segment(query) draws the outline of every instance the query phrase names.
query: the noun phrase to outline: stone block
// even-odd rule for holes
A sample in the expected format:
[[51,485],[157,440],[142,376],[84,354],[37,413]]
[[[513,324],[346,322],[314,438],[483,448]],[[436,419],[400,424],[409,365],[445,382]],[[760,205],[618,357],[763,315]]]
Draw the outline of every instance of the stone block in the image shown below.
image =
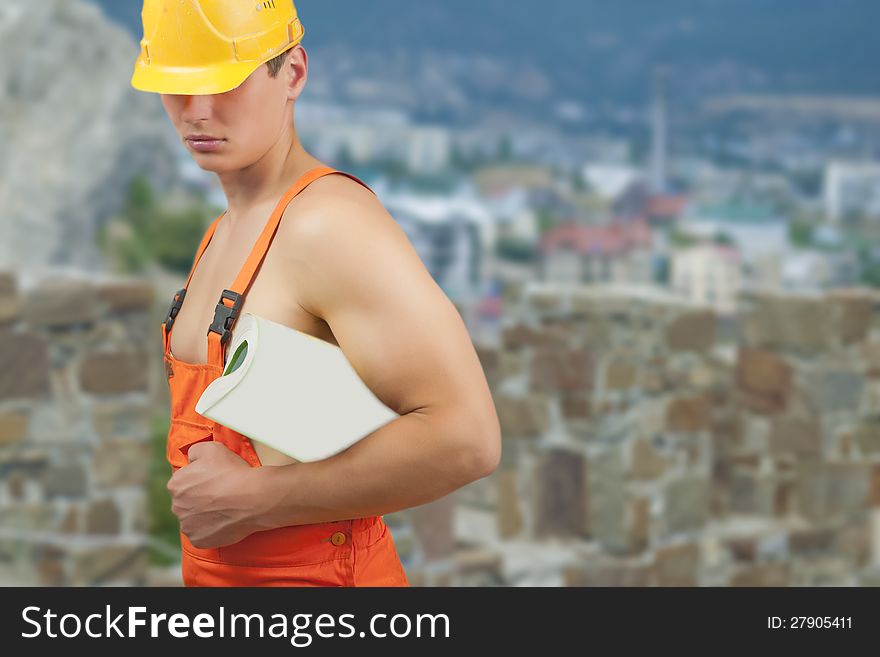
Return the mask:
[[18,319],[20,315],[22,306],[22,300],[17,288],[17,280],[15,275],[11,272],[0,272],[0,325],[10,323]]
[[532,394],[522,398],[510,396],[499,392],[494,398],[503,438],[523,438],[534,439],[548,430],[550,425],[549,402],[545,396],[538,394]]
[[860,346],[859,353],[861,361],[864,365],[866,376],[872,379],[876,379],[880,378],[880,341],[866,341]]
[[517,487],[517,472],[512,469],[502,469],[496,472],[498,525],[500,538],[509,538],[517,535],[523,530],[523,519],[520,499]]
[[737,370],[737,381],[745,406],[755,411],[767,413],[778,413],[785,409],[792,392],[792,372],[790,366],[781,358],[772,352],[748,348],[740,348],[738,353]]
[[142,351],[132,351],[130,352],[93,352],[85,356],[80,367],[80,385],[84,392],[103,395],[147,391],[149,387],[149,370],[151,364],[147,353]]
[[585,457],[582,453],[561,448],[552,448],[540,453],[533,475],[533,489],[535,493],[533,499],[533,528],[538,539],[549,536],[570,537],[587,537],[589,530],[589,521],[587,503],[587,470]]
[[86,510],[85,517],[85,531],[91,534],[119,534],[121,525],[121,516],[120,511],[116,504],[110,499],[94,500]]
[[699,529],[704,525],[708,518],[709,504],[710,483],[705,477],[694,475],[685,475],[669,482],[664,489],[664,523],[667,534]]
[[79,547],[71,551],[71,586],[96,586],[118,581],[138,583],[145,580],[148,563],[148,551],[145,545],[104,545]]
[[870,504],[870,493],[872,465],[867,463],[840,463],[809,461],[802,461],[797,464],[796,510],[804,517],[813,520],[828,520],[838,516],[853,514],[866,510]]
[[646,438],[638,438],[631,442],[630,474],[633,478],[643,480],[661,478],[670,466],[672,462],[665,452],[657,447],[652,439]]
[[698,585],[698,577],[700,562],[700,553],[699,546],[694,541],[678,544],[669,545],[656,549],[655,556],[656,585],[666,587],[693,587]]
[[99,301],[94,284],[88,281],[62,278],[54,278],[45,280],[25,297],[23,308],[23,317],[32,326],[55,328],[79,325],[89,326],[98,319],[101,313]]
[[82,496],[86,494],[88,486],[88,477],[85,469],[81,463],[63,463],[48,466],[43,474],[42,482],[43,488],[47,496]]
[[627,502],[628,513],[627,520],[628,548],[632,552],[641,552],[649,547],[653,531],[653,523],[651,511],[651,501],[649,497],[639,496],[631,498]]
[[455,505],[455,493],[442,497],[429,503],[413,507],[411,517],[412,525],[422,550],[424,556],[427,561],[436,561],[452,557],[455,549],[454,521]]
[[563,418],[567,420],[588,420],[592,415],[592,398],[588,393],[580,392],[564,394],[559,396],[560,407]]
[[605,389],[614,391],[623,390],[627,390],[633,388],[637,383],[638,369],[636,362],[624,356],[617,355],[612,357],[606,365],[605,376]]
[[625,553],[630,549],[627,527],[627,502],[625,470],[620,448],[614,447],[590,455],[587,462],[587,499],[590,536],[597,541],[609,553]]
[[151,282],[144,280],[124,280],[122,281],[111,281],[98,284],[96,293],[99,299],[105,302],[110,313],[151,310],[153,304],[156,298],[156,290]]
[[148,436],[152,428],[152,408],[146,403],[121,403],[115,400],[110,402],[97,400],[91,405],[92,411],[92,425],[98,436],[102,439],[128,437],[142,439]]
[[731,577],[730,586],[739,587],[784,587],[788,585],[789,572],[790,568],[789,564],[785,562],[772,562],[761,564],[755,564],[738,569]]
[[594,381],[594,362],[591,354],[585,348],[556,348],[544,346],[534,348],[530,362],[530,382],[532,390],[553,392],[570,391],[582,391],[591,389]]
[[694,312],[687,312],[674,319],[666,329],[666,343],[668,348],[673,351],[705,352],[712,348],[716,340],[717,322],[716,315],[710,311],[698,311]]
[[817,457],[821,455],[823,449],[822,436],[822,427],[818,417],[811,415],[802,416],[777,416],[772,419],[769,440],[771,450],[774,456],[789,455],[797,457]]
[[641,587],[652,586],[654,582],[654,570],[651,564],[633,560],[620,560],[612,561],[604,559],[594,559],[578,565],[566,566],[563,570],[563,585],[567,587]]
[[805,393],[811,404],[820,414],[841,413],[855,414],[859,408],[864,389],[864,378],[857,372],[840,369],[826,369],[814,369],[804,374],[803,385]]
[[33,333],[22,332],[0,331],[0,362],[4,363],[0,371],[0,402],[10,399],[48,398],[51,392],[49,373],[49,343],[42,337]]
[[787,489],[777,474],[761,472],[755,469],[735,468],[730,478],[728,507],[730,511],[766,517],[773,517],[784,514],[791,502],[787,495]]
[[759,294],[755,300],[755,306],[750,317],[755,332],[749,337],[753,346],[809,353],[831,349],[839,338],[838,325],[825,297],[818,295],[770,294]]
[[26,413],[14,411],[0,411],[0,448],[7,448],[19,445],[25,440],[27,433],[29,417]]
[[672,398],[667,406],[666,419],[666,430],[673,432],[696,432],[710,429],[713,402],[707,395],[695,395],[693,396]]
[[837,527],[828,525],[814,525],[810,526],[792,528],[789,533],[789,548],[792,556],[798,558],[819,556],[832,554],[835,549]]
[[95,451],[93,463],[95,480],[98,485],[104,488],[110,488],[120,486],[137,486],[144,485],[147,479],[151,454],[148,442],[124,438],[107,440],[100,449]]
[[862,289],[842,289],[829,291],[828,298],[832,305],[837,307],[837,319],[839,335],[842,340],[849,343],[863,341],[867,337],[871,327],[875,297],[874,291]]
[[855,429],[855,440],[862,454],[873,458],[880,454],[880,418],[875,416],[863,420]]

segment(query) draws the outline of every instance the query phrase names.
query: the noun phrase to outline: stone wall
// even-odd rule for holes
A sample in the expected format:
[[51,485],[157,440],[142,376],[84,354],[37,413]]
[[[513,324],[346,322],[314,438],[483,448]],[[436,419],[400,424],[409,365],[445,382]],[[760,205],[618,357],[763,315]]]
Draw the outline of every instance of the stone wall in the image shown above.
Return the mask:
[[[385,516],[412,585],[880,585],[880,312],[874,291],[838,290],[821,297],[758,295],[743,299],[743,313],[731,320],[656,292],[511,284],[505,289],[503,325],[498,341],[475,345],[495,399],[503,434],[503,461],[496,472],[432,503]],[[165,398],[158,319],[170,303],[148,281],[47,278],[25,291],[12,274],[0,274],[0,545],[0,583],[38,585],[179,584],[179,572],[149,573],[146,481],[149,470],[151,417]]]
[[[509,285],[505,293],[504,325],[499,343],[476,345],[495,398],[503,433],[503,462],[495,473],[458,491],[455,512],[455,548],[449,557],[448,583],[571,585],[867,585],[880,583],[880,337],[877,295],[869,290],[838,290],[823,296],[754,295],[743,299],[743,312],[731,321],[652,289],[648,294],[602,288]],[[460,575],[455,554],[481,554],[482,575]]]
[[48,277],[31,289],[21,289],[15,276],[4,272],[0,276],[0,458],[0,582],[9,585],[108,585],[145,583],[148,559],[148,515],[145,483],[149,472],[151,399],[159,380],[153,287],[143,281],[74,279],[66,276]]

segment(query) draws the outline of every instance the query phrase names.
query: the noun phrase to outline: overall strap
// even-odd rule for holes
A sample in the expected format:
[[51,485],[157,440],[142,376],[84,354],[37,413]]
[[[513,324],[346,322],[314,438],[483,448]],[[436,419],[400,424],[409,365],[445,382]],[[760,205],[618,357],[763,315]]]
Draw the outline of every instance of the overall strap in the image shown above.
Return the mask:
[[162,323],[163,347],[164,352],[170,351],[170,334],[175,318],[181,307],[189,284],[197,265],[206,249],[213,236],[219,222],[226,213],[225,211],[213,221],[205,232],[199,246],[184,287],[175,293],[173,301],[167,317]]
[[208,330],[208,363],[217,365],[223,368],[225,359],[225,349],[238,316],[246,293],[253,281],[254,275],[265,257],[287,205],[304,189],[313,181],[328,174],[340,173],[349,177],[369,189],[365,183],[352,175],[327,166],[319,166],[306,172],[289,187],[276,206],[248,257],[238,274],[231,288],[223,291],[216,307],[213,321]]

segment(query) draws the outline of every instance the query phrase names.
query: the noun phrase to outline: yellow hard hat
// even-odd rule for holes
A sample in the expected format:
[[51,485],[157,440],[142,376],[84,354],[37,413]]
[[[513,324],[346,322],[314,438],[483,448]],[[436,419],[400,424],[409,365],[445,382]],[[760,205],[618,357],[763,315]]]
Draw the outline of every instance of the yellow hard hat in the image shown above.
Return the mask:
[[169,94],[201,95],[222,93],[237,87],[258,67],[301,41],[304,32],[292,0],[144,0],[142,11],[144,38],[140,41],[141,52],[136,62],[131,84],[137,90]]

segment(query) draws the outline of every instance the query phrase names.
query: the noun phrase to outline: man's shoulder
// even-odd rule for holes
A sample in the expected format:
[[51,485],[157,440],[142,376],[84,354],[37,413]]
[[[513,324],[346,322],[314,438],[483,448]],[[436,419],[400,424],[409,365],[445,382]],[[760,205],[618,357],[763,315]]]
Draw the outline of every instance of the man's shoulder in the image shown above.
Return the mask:
[[400,238],[403,231],[374,192],[346,175],[328,174],[313,181],[290,202],[283,213],[276,238],[281,241],[281,249],[290,256],[304,257],[303,249],[312,254],[319,253],[323,256],[327,256],[327,247],[345,242],[352,244],[365,244],[383,236]]
[[373,192],[346,175],[326,175],[312,182],[289,203],[283,215],[275,238],[280,257],[290,269],[289,275],[306,279],[318,287],[312,277],[319,272],[322,279],[339,282],[366,273],[358,266],[369,266],[365,256],[382,252],[386,261],[395,258],[400,246],[408,242],[404,232]]

